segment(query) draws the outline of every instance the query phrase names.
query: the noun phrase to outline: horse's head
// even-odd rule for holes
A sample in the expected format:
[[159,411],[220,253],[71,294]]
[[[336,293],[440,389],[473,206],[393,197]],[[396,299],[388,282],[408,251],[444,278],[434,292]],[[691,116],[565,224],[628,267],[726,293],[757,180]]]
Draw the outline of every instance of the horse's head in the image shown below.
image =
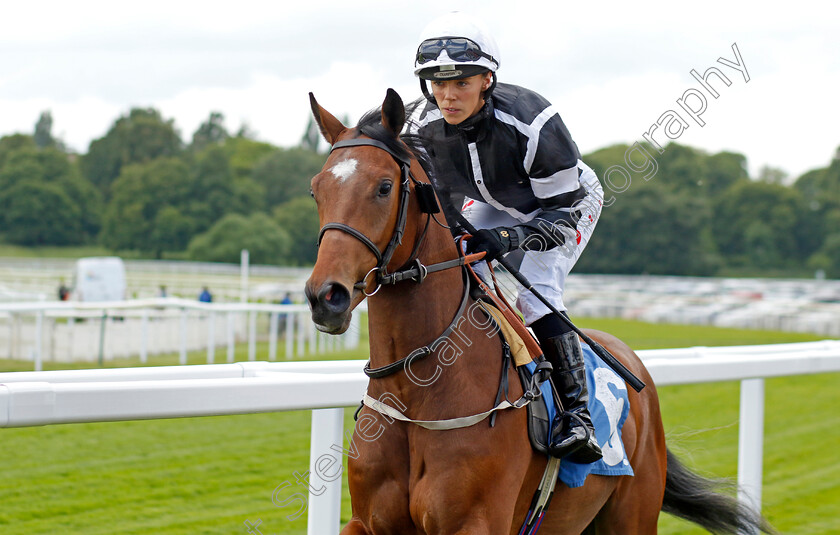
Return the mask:
[[417,227],[418,203],[409,200],[411,185],[409,179],[410,152],[398,138],[405,121],[405,108],[398,94],[389,88],[381,109],[381,117],[354,128],[348,128],[318,104],[310,93],[310,99],[314,117],[323,135],[334,147],[321,172],[312,179],[311,190],[317,204],[321,228],[317,261],[305,289],[314,322],[320,331],[337,334],[345,331],[349,325],[352,310],[376,287],[379,272],[401,266],[409,260]]

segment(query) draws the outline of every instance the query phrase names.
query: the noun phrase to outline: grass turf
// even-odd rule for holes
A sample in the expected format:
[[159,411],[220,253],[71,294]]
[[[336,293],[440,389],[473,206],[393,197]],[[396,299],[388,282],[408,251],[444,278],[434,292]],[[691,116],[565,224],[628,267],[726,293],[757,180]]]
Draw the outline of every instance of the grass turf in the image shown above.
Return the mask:
[[[306,515],[291,521],[299,503],[291,503],[295,492],[306,492],[294,475],[308,470],[310,412],[283,413],[151,421],[64,425],[0,430],[0,504],[0,534],[110,533],[145,534],[247,533],[246,521],[259,524],[262,534],[305,534]],[[766,393],[764,513],[781,532],[789,534],[820,534],[840,532],[837,505],[840,501],[840,470],[832,444],[840,443],[840,417],[835,409],[840,373],[767,380]],[[687,464],[706,476],[736,477],[738,418],[738,383],[661,387],[660,394],[669,446]],[[701,345],[761,344],[817,339],[808,335],[689,326],[653,325],[627,321],[585,319],[579,325],[609,331],[639,349]],[[660,534],[706,533],[682,521],[662,515]],[[349,500],[344,477],[342,520],[349,518]],[[311,358],[361,358],[360,351]],[[152,359],[149,364],[176,364],[177,356]],[[272,502],[272,494],[277,487],[279,500],[289,500],[289,506],[277,507]],[[190,363],[203,363],[202,352],[191,355]],[[348,430],[352,425],[352,410],[344,414]],[[2,362],[1,368],[8,371],[12,363]],[[243,349],[236,360],[247,358]],[[27,362],[19,369],[31,369]]]

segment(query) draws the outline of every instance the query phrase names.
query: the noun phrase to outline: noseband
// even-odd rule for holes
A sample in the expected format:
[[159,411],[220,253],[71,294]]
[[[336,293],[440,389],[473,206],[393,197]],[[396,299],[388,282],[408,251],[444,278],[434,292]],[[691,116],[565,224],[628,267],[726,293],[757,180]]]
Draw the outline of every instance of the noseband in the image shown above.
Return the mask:
[[[361,146],[372,146],[387,151],[401,167],[401,174],[398,211],[394,231],[390,240],[384,251],[380,252],[376,244],[360,231],[346,224],[338,222],[326,223],[319,231],[318,246],[327,230],[339,230],[352,236],[361,242],[373,253],[377,260],[376,266],[369,271],[365,277],[354,285],[355,289],[362,290],[368,296],[375,294],[383,284],[393,283],[409,278],[424,277],[427,272],[426,268],[417,261],[415,267],[405,271],[392,274],[387,274],[387,266],[396,250],[402,242],[406,224],[410,191],[409,181],[413,181],[416,188],[429,187],[430,185],[419,182],[410,171],[410,159],[397,154],[385,144],[377,140],[364,138],[359,138],[341,141],[334,144],[330,152],[343,148]],[[376,289],[370,293],[366,292],[367,280],[371,273],[375,273]],[[428,204],[421,202],[421,209]],[[430,188],[428,192],[433,196],[433,192]],[[435,213],[423,210],[429,214]],[[435,201],[434,208],[438,209]],[[406,276],[399,276],[402,272]],[[426,229],[429,222],[427,218]],[[419,246],[419,240],[415,252]]]

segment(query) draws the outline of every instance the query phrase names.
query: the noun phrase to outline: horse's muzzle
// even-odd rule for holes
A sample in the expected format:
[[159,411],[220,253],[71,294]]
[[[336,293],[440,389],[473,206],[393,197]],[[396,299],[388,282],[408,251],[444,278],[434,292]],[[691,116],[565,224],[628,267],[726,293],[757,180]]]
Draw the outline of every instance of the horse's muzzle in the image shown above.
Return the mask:
[[350,315],[351,293],[345,286],[337,282],[326,281],[319,289],[314,289],[307,283],[305,292],[311,312],[313,322],[320,331],[335,334],[343,333],[349,325]]

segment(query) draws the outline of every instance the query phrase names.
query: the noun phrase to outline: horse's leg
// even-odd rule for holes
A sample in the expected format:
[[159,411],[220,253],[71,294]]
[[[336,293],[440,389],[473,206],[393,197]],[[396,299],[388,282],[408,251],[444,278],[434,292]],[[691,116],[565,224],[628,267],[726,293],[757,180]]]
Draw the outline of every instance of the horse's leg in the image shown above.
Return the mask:
[[614,492],[595,521],[597,535],[655,535],[664,492],[665,478],[665,467],[661,460],[664,456],[664,443],[662,454],[653,447],[648,448],[643,452],[637,452],[632,461],[635,476],[622,476]]
[[[628,457],[634,470],[634,476],[620,476],[614,491],[593,523],[596,535],[655,535],[664,492],[666,471],[666,447],[657,393],[650,376],[625,345],[613,341],[610,349],[649,385],[640,394],[630,390],[630,414],[621,433]],[[601,341],[609,343],[608,339]]]
[[[570,488],[561,482],[558,482],[551,504],[539,531],[540,535],[575,535],[595,533],[592,524],[600,510],[615,488],[617,478],[604,476],[589,475],[583,487]],[[515,519],[521,523],[524,519]]]

